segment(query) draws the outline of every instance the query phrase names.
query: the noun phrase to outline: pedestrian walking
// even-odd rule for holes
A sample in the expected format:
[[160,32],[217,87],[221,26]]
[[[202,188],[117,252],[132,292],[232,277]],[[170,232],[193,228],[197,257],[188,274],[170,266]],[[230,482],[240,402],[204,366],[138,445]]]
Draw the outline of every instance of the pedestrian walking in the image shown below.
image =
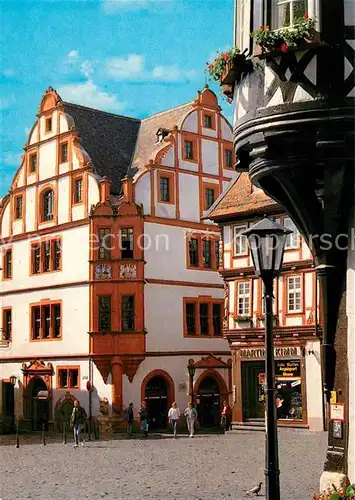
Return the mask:
[[80,404],[78,400],[74,400],[74,407],[72,411],[70,422],[72,428],[74,432],[74,447],[77,448],[80,442],[83,447],[84,445],[84,441],[80,441],[80,434],[83,426],[87,418],[87,415],[85,410]]
[[133,403],[131,402],[127,408],[126,407],[124,417],[127,424],[127,432],[129,439],[132,435],[132,428],[134,416],[133,407]]
[[180,415],[180,411],[178,407],[177,406],[176,402],[173,402],[171,407],[169,410],[168,414],[169,424],[171,424],[173,432],[173,437],[177,439],[177,427],[179,420]]
[[225,432],[227,431],[232,430],[231,424],[232,418],[232,414],[231,409],[229,405],[225,400],[223,403],[223,408],[221,414],[221,426],[224,430]]
[[145,437],[148,437],[148,427],[149,429],[148,420],[148,412],[147,410],[145,401],[142,401],[141,406],[141,408],[139,412],[141,424],[141,428],[143,431]]
[[185,415],[188,430],[189,434],[189,437],[192,438],[194,437],[195,428],[195,424],[197,419],[197,411],[194,407],[193,403],[189,402],[187,407],[184,412],[184,417]]

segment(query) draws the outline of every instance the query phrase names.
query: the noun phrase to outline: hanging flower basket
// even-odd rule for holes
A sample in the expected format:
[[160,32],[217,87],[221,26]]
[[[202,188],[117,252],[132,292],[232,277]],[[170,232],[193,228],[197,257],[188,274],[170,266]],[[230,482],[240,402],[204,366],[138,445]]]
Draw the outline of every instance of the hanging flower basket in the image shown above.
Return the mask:
[[245,324],[247,323],[250,328],[252,323],[252,318],[251,316],[243,315],[235,315],[234,317],[234,321],[239,324]]
[[253,55],[260,56],[277,55],[281,53],[309,48],[312,45],[319,45],[319,34],[315,30],[315,20],[311,18],[305,13],[303,18],[299,19],[291,26],[278,29],[272,30],[267,26],[263,26],[251,33],[251,36],[254,40],[256,44],[256,49]]
[[240,53],[239,48],[235,47],[228,51],[222,52],[217,52],[217,56],[212,63],[207,62],[207,71],[210,82],[218,82],[222,87],[222,93],[230,98],[232,97],[235,83],[239,82],[242,74],[250,71],[251,67],[251,61],[246,58],[245,53]]

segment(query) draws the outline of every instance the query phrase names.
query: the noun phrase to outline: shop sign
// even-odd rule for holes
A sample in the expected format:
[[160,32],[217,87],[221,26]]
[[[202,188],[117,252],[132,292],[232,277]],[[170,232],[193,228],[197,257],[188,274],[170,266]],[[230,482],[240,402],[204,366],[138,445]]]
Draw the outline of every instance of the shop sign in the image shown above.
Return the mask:
[[340,403],[336,404],[331,404],[330,407],[330,419],[333,420],[344,421],[344,404]]
[[291,360],[286,360],[284,361],[277,361],[275,364],[275,376],[279,378],[283,377],[290,378],[295,377],[299,377],[301,376],[301,372],[300,361],[298,360],[295,361]]
[[[301,348],[296,346],[290,347],[274,347],[274,354],[275,358],[282,358],[301,357]],[[251,348],[249,349],[240,349],[240,354],[241,358],[248,359],[265,359],[265,348]]]
[[342,421],[336,420],[334,421],[333,422],[333,437],[338,439],[342,439],[343,435],[342,428]]

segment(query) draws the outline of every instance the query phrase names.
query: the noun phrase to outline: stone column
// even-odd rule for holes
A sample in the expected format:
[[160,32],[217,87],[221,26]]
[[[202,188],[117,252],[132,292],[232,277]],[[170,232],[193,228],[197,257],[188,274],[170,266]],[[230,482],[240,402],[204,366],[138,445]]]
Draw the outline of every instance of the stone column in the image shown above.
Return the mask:
[[123,399],[122,390],[123,363],[120,356],[114,356],[111,361],[112,385],[112,403],[113,417],[121,416],[122,410]]

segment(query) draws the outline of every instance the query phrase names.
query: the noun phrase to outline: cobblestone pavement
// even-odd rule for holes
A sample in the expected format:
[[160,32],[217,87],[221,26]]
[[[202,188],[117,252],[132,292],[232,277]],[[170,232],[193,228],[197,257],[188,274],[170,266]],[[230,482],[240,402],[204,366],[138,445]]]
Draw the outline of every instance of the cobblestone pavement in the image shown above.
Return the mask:
[[[222,435],[196,435],[193,440],[184,435],[177,439],[157,437],[94,441],[85,443],[84,447],[74,449],[71,442],[65,445],[53,438],[48,438],[46,447],[40,445],[40,438],[21,440],[19,449],[0,440],[0,500],[95,500],[99,499],[156,500],[213,500],[222,499],[241,500],[249,497],[245,495],[246,490],[259,481],[264,481],[264,432],[240,432]],[[326,447],[326,434],[302,430],[280,429],[279,438],[282,500],[311,500],[318,487],[319,478],[323,465]],[[259,499],[264,496],[264,483]]]

